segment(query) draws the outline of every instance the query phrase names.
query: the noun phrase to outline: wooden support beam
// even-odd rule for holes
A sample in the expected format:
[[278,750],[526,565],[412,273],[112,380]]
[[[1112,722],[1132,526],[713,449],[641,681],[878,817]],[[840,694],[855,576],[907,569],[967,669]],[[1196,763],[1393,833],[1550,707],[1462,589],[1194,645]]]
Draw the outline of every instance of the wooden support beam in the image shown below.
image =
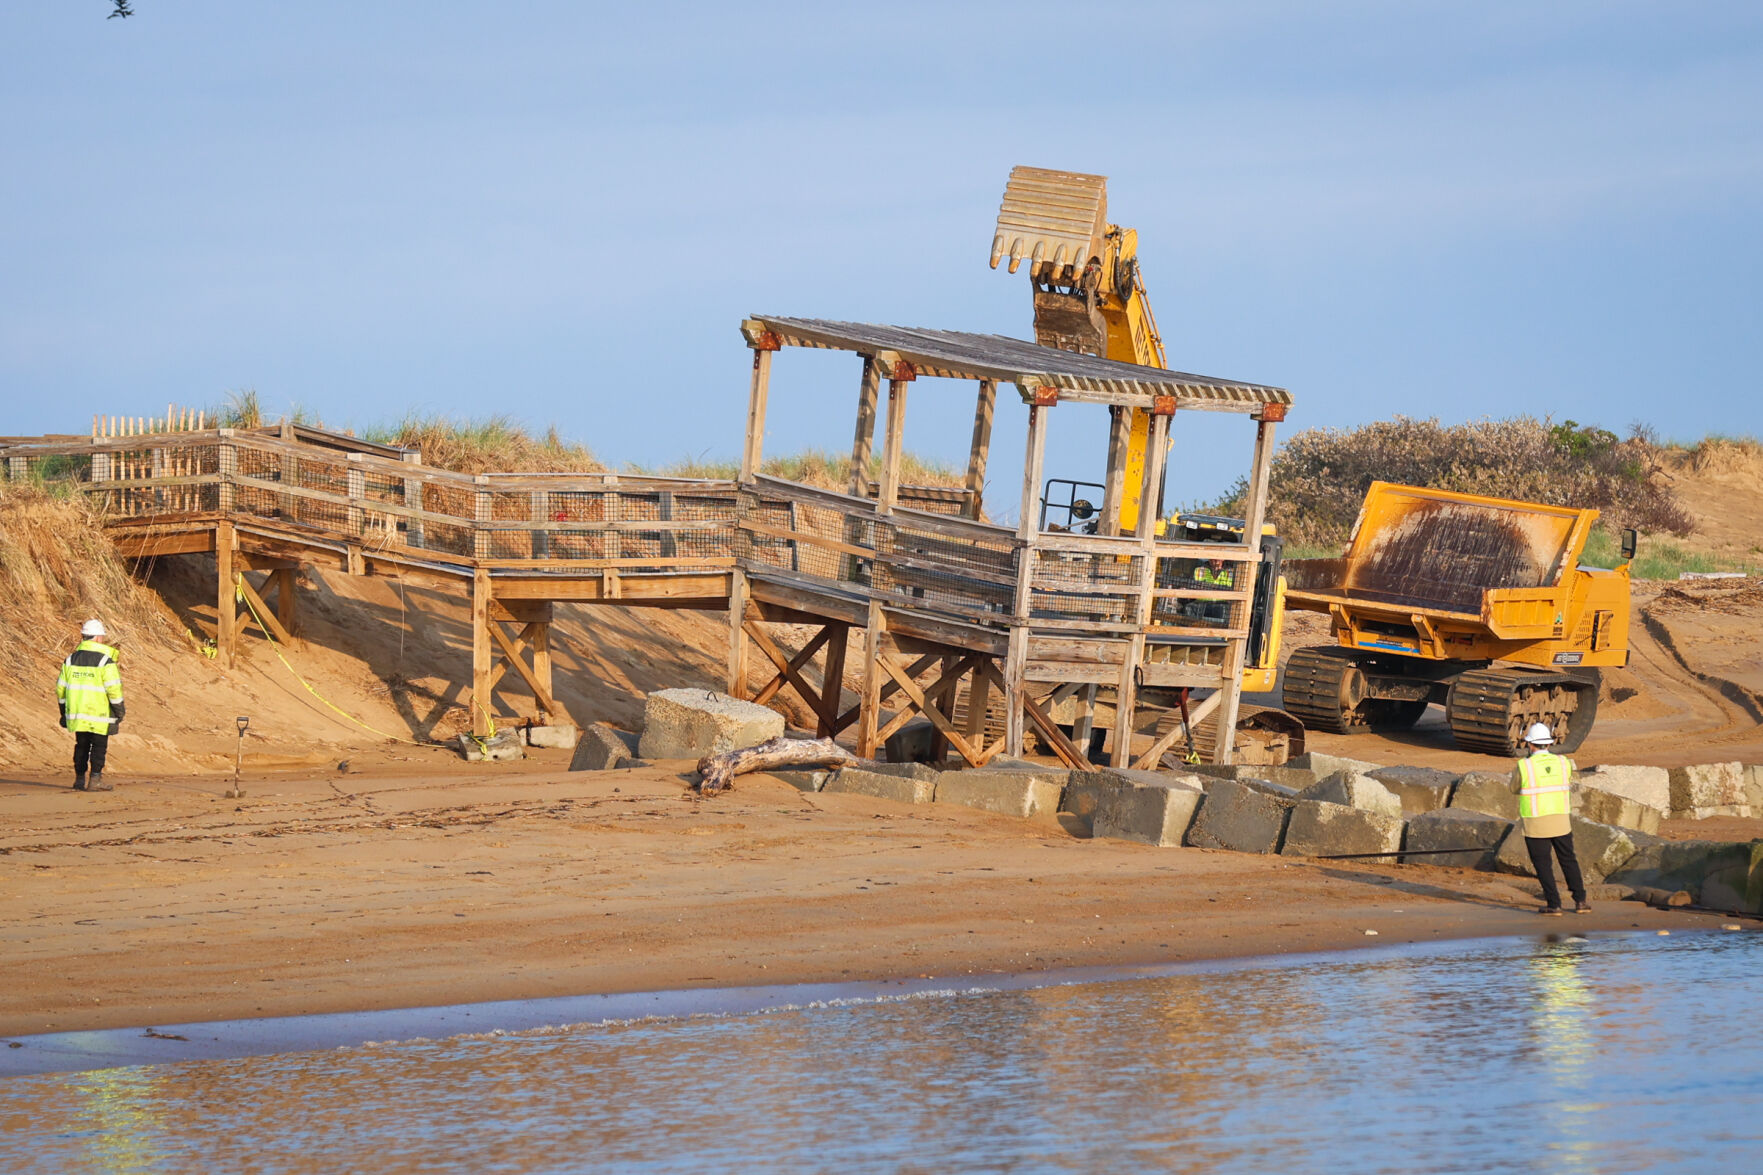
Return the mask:
[[492,657],[489,609],[491,594],[491,579],[487,569],[478,568],[473,575],[471,626],[473,651],[471,717],[473,733],[481,738],[491,732]]
[[235,570],[234,575],[236,583],[250,606],[243,622],[256,624],[260,617],[262,622],[258,627],[265,635],[286,645],[292,644],[292,638],[244,572]]
[[1067,766],[1074,769],[1086,769],[1091,766],[1086,757],[1067,737],[1059,726],[1029,695],[1025,689],[1019,689],[1017,695],[1018,707],[1052,748],[1056,756]]
[[764,630],[762,622],[749,618],[742,626],[778,671],[773,678],[752,700],[757,704],[765,705],[779,692],[784,684],[790,684],[821,719],[825,721],[825,710],[820,691],[815,690],[801,675],[800,671],[830,638],[830,628],[823,629],[793,657],[787,657]]
[[277,587],[277,617],[286,633],[291,635],[298,633],[296,583],[298,572],[293,568],[279,568],[272,574]]
[[556,703],[553,685],[553,669],[549,638],[551,626],[549,621],[532,623],[528,625],[531,635],[528,642],[533,658],[533,674],[544,691],[543,696],[553,699],[552,705],[544,707],[547,720],[554,720],[565,713]]
[[874,356],[864,355],[853,443],[850,476],[850,494],[861,499],[867,496],[869,470],[871,461],[879,391],[880,367]]
[[884,450],[877,504],[877,514],[891,514],[897,503],[900,467],[903,450],[903,432],[907,394],[911,379],[889,378]]
[[750,483],[761,467],[763,456],[763,441],[766,418],[769,377],[773,354],[773,350],[754,348],[747,429],[738,479],[743,483]]
[[[952,711],[951,699],[963,675],[975,667],[973,657],[922,658],[911,666],[903,669],[913,681],[928,667],[927,661],[941,660],[943,665],[938,677],[932,684],[922,690],[923,700],[931,706],[943,705]],[[924,704],[916,701],[901,708],[878,732],[878,741],[884,742],[924,709]],[[898,680],[891,680],[887,688],[891,692],[903,689]],[[952,712],[945,714],[952,721]],[[895,668],[901,668],[895,659]]]
[[817,734],[824,738],[832,738],[837,732],[837,726],[842,704],[843,682],[849,642],[849,626],[843,623],[827,624],[825,631],[830,634],[823,674],[822,699],[824,707],[820,713],[821,720],[817,727]]
[[[1244,544],[1258,552],[1262,525],[1265,519],[1269,477],[1274,444],[1275,421],[1257,419],[1257,433],[1245,507]],[[1229,764],[1234,759],[1234,733],[1240,710],[1240,697],[1247,642],[1245,637],[1237,636],[1230,640],[1225,659],[1225,677],[1220,690],[1222,696],[1214,753],[1214,763]],[[1239,606],[1246,609],[1251,606],[1246,603]],[[1243,617],[1243,628],[1248,618]]]
[[973,657],[955,659],[953,671],[946,669],[944,675],[928,690],[921,690],[901,665],[882,650],[878,655],[879,664],[907,695],[916,707],[967,761],[974,766],[981,765],[983,748],[971,745],[954,724],[937,706],[935,694],[952,693],[954,684],[962,674],[973,667]]
[[[836,724],[835,733],[842,732],[860,717],[862,706],[861,700],[859,704],[840,714]],[[909,674],[915,678],[938,659],[938,653],[921,656],[909,669]],[[900,688],[892,680],[886,680],[881,685],[879,696],[881,703],[886,701]]]
[[[739,699],[746,699],[749,662],[744,625],[749,598],[749,588],[746,573],[738,568],[731,572],[728,601],[729,629],[729,645],[726,678],[726,691],[729,696]],[[764,351],[755,354],[770,354]]]
[[215,542],[217,573],[217,653],[221,666],[228,668],[234,667],[238,628],[236,601],[236,588],[234,583],[237,537],[233,524],[228,520],[217,524]]
[[964,512],[966,517],[977,521],[982,515],[982,500],[995,410],[996,381],[980,380],[965,486],[967,497]]
[[527,666],[515,644],[508,639],[502,629],[501,624],[486,617],[488,631],[507,661],[532,691],[541,709],[548,715],[557,713],[557,706],[548,689]]
[[861,696],[858,707],[857,755],[861,758],[872,759],[876,756],[880,706],[883,699],[882,684],[884,673],[879,664],[880,645],[886,629],[886,618],[880,601],[872,600],[868,604],[868,615]]

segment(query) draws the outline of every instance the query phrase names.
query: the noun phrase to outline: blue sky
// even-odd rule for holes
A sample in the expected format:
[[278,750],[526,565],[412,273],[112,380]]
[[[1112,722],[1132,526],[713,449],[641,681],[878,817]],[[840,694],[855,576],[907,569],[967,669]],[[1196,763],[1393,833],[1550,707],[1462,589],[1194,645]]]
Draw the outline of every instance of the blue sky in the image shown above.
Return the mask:
[[[79,430],[96,410],[141,415],[254,387],[272,411],[298,406],[336,426],[371,426],[414,410],[464,416],[503,412],[584,442],[612,464],[738,454],[749,363],[736,326],[752,311],[1029,335],[1027,283],[987,268],[993,218],[1009,167],[1023,163],[1108,174],[1112,219],[1140,229],[1143,270],[1174,367],[1290,387],[1298,401],[1287,428],[1351,425],[1401,412],[1452,421],[1529,412],[1623,429],[1642,420],[1669,437],[1763,432],[1756,361],[1763,315],[1763,7],[1752,3],[1424,3],[601,5],[577,2],[284,4],[133,0],[134,18],[106,21],[107,0],[14,0],[0,8],[0,434]],[[781,358],[768,451],[849,445],[856,360],[790,351]],[[1224,488],[1246,462],[1247,428],[1183,415],[1168,494],[1189,502]],[[966,455],[970,389],[928,380],[913,388],[908,446],[957,461]],[[1099,424],[1076,413],[1049,450],[1048,471],[1092,475],[1103,451]],[[1022,410],[1001,411],[991,501],[1015,499]]]

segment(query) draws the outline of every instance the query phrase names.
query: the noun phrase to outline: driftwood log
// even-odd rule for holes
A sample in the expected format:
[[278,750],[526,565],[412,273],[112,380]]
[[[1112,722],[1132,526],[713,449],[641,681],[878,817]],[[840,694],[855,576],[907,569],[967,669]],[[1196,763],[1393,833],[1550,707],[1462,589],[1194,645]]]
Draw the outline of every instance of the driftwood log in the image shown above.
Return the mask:
[[852,766],[858,762],[857,758],[830,739],[802,740],[778,737],[756,745],[702,758],[696,766],[701,778],[698,790],[704,794],[712,794],[730,787],[736,775],[787,768]]
[[1634,889],[1633,900],[1637,900],[1659,909],[1689,907],[1693,901],[1691,894],[1687,891],[1640,886]]

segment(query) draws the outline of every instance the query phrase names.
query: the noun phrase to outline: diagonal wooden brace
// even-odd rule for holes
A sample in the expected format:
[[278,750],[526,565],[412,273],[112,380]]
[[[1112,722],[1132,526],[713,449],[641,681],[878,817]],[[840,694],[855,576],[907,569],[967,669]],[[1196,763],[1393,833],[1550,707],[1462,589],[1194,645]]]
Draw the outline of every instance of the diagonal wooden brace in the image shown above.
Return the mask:
[[1176,723],[1171,730],[1158,738],[1149,749],[1134,762],[1135,769],[1146,770],[1155,770],[1166,752],[1190,730],[1195,728],[1216,709],[1222,700],[1223,694],[1221,689],[1198,703],[1189,711],[1187,723]]
[[520,656],[517,648],[504,633],[500,623],[493,621],[488,623],[490,633],[509,663],[532,691],[542,710],[549,716],[559,713],[556,703],[537,677]]
[[[884,651],[878,651],[878,662],[887,674],[898,684],[925,717],[942,733],[970,765],[979,766],[982,756],[955,727],[954,723],[936,707],[934,698],[926,695],[947,693],[967,668],[971,668],[973,659],[969,657],[960,659],[951,671],[934,683],[929,691],[921,690],[900,664]],[[890,726],[902,725],[901,716],[910,717],[910,711],[904,711]]]

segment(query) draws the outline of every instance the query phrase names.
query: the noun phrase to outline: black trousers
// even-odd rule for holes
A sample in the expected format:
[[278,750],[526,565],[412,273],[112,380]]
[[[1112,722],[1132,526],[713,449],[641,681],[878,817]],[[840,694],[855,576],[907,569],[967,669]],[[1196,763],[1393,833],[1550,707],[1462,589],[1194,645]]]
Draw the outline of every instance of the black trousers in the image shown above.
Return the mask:
[[106,762],[108,734],[83,731],[75,732],[75,741],[73,755],[73,763],[76,776],[86,776],[89,762],[91,771],[95,773],[102,773]]
[[1551,838],[1525,837],[1527,851],[1541,886],[1546,905],[1556,907],[1560,905],[1560,893],[1555,879],[1553,864],[1550,858],[1551,850],[1559,861],[1562,874],[1576,903],[1584,903],[1586,892],[1571,833]]

